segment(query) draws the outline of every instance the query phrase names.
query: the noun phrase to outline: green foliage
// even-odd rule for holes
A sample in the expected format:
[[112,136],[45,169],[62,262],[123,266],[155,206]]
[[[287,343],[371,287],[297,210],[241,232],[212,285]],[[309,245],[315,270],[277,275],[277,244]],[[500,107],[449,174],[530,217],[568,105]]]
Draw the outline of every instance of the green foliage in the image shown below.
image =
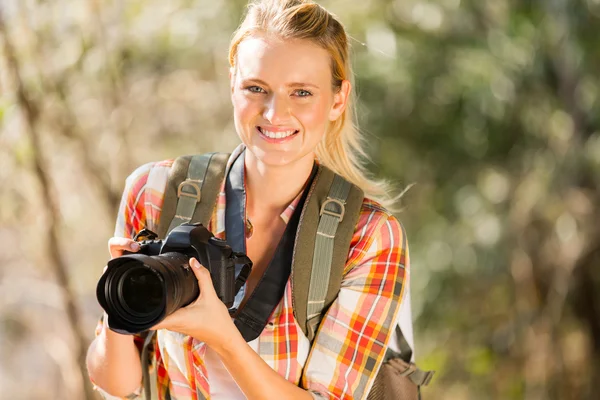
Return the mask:
[[[600,189],[600,3],[596,0],[517,1],[513,0],[390,0],[354,1],[330,0],[323,4],[340,17],[351,36],[361,129],[368,138],[372,172],[403,187],[416,183],[403,197],[400,217],[407,229],[411,253],[413,312],[415,316],[418,362],[439,372],[425,393],[428,398],[469,399],[538,399],[595,398],[600,338],[594,328],[598,315],[584,294],[596,301],[597,280],[590,279],[594,258],[585,255],[600,244]],[[245,0],[88,2],[14,2],[5,16],[21,67],[21,79],[41,113],[39,125],[60,202],[66,240],[77,250],[69,254],[82,302],[94,320],[93,284],[106,258],[104,251],[125,176],[140,163],[195,152],[231,149],[235,144],[228,85],[227,44],[244,11]],[[15,195],[0,195],[0,218],[6,232],[34,246],[41,241],[33,233],[39,218],[35,187],[18,184],[27,174],[31,152],[17,108],[14,82],[7,74],[0,76],[0,87],[9,89],[0,99],[0,120],[4,127],[0,140],[0,183],[19,175],[4,187]],[[9,278],[25,256],[9,252],[2,267]],[[28,263],[40,262],[43,256],[30,254]],[[90,238],[91,225],[98,233]]]

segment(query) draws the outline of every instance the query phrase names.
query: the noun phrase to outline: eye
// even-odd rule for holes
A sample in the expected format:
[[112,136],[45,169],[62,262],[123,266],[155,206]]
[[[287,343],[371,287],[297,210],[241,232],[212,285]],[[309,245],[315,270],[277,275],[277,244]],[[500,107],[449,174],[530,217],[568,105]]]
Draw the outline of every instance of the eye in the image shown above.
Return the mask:
[[244,89],[252,93],[266,93],[266,91],[260,87],[258,86],[249,86]]
[[300,89],[299,89],[295,92],[297,96],[301,97],[305,97],[312,96],[312,93],[306,90]]

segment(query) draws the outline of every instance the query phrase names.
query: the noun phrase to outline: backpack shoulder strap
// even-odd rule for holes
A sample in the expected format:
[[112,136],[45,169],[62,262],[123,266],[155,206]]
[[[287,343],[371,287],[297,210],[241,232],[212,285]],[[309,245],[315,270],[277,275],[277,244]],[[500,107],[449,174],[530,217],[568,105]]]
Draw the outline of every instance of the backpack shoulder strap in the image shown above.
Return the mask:
[[224,177],[227,161],[230,155],[226,153],[208,153],[200,155],[183,156],[176,159],[173,164],[166,184],[163,204],[159,221],[158,234],[159,238],[165,238],[172,229],[184,223],[199,222],[206,226],[210,221],[220,186]]
[[362,190],[326,167],[321,165],[311,187],[301,215],[294,250],[291,275],[294,313],[304,333],[312,343],[324,312],[331,304],[338,294],[351,240],[358,220],[364,196]]

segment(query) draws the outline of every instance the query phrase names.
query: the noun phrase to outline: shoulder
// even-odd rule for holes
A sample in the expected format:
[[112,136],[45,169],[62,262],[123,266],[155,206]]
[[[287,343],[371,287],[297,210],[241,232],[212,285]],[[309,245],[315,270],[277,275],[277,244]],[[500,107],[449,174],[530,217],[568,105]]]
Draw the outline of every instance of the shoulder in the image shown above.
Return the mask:
[[157,171],[164,170],[168,173],[174,161],[173,159],[168,159],[166,160],[158,161],[154,161],[143,164],[137,167],[134,171],[130,173],[126,180],[126,184],[134,184],[138,182],[143,180],[147,180],[150,173]]
[[408,248],[407,241],[404,229],[400,221],[392,213],[377,202],[373,200],[365,198],[362,204],[359,216],[352,239],[347,261],[346,266],[346,272],[358,265],[374,261],[378,259],[395,259],[399,262],[404,258]]
[[[156,218],[154,208],[162,204],[162,198],[165,188],[164,184],[161,185],[162,175],[165,183],[173,160],[165,160],[163,161],[146,163],[136,168],[126,179],[115,228],[114,236],[132,237],[143,228],[148,226]],[[150,208],[150,213],[146,213],[148,208]]]
[[[131,195],[139,194],[145,190],[148,185],[155,185],[156,178],[163,178],[164,176],[165,183],[174,160],[169,158],[168,160],[156,161],[146,163],[138,167],[126,178],[125,191]],[[164,191],[164,187],[159,189],[162,189],[160,190]],[[158,180],[163,181],[163,179]]]
[[151,202],[155,208],[161,206],[169,173],[173,160],[164,160],[162,161],[146,163],[136,168],[126,179],[122,197],[119,215],[122,215],[126,221],[138,221],[145,224],[146,212],[146,206]]
[[363,235],[372,235],[386,226],[393,234],[397,231],[403,232],[404,229],[399,219],[388,210],[376,201],[368,198],[365,198],[362,203],[358,220],[355,230],[355,234],[362,232]]

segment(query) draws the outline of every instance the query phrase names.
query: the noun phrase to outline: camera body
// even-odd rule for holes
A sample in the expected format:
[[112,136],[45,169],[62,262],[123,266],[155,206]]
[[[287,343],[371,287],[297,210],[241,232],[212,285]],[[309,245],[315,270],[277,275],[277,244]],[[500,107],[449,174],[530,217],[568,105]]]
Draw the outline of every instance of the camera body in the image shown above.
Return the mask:
[[[235,278],[235,261],[237,256],[225,241],[214,236],[210,231],[200,224],[184,224],[174,228],[164,241],[151,238],[154,234],[150,231],[145,231],[150,234],[149,238],[141,241],[139,252],[130,254],[142,254],[150,256],[156,256],[169,253],[177,253],[185,255],[187,259],[186,264],[181,266],[186,270],[190,269],[188,262],[190,258],[196,258],[202,265],[208,269],[218,297],[228,308],[232,307],[235,296],[234,286]],[[194,300],[199,296],[199,291],[194,298]],[[194,275],[194,282],[198,282]]]
[[220,300],[229,308],[233,306],[236,290],[235,264],[240,263],[251,264],[245,255],[233,252],[225,241],[217,238],[201,224],[182,224],[171,231],[165,240],[156,240],[157,235],[146,229],[135,235],[141,249],[136,253],[127,253],[108,262],[107,267],[98,283],[96,293],[99,302],[108,315],[108,325],[111,330],[125,334],[133,334],[149,329],[163,320],[166,316],[196,300],[200,293],[197,279],[189,265],[189,259],[193,257],[209,270],[215,290]]

